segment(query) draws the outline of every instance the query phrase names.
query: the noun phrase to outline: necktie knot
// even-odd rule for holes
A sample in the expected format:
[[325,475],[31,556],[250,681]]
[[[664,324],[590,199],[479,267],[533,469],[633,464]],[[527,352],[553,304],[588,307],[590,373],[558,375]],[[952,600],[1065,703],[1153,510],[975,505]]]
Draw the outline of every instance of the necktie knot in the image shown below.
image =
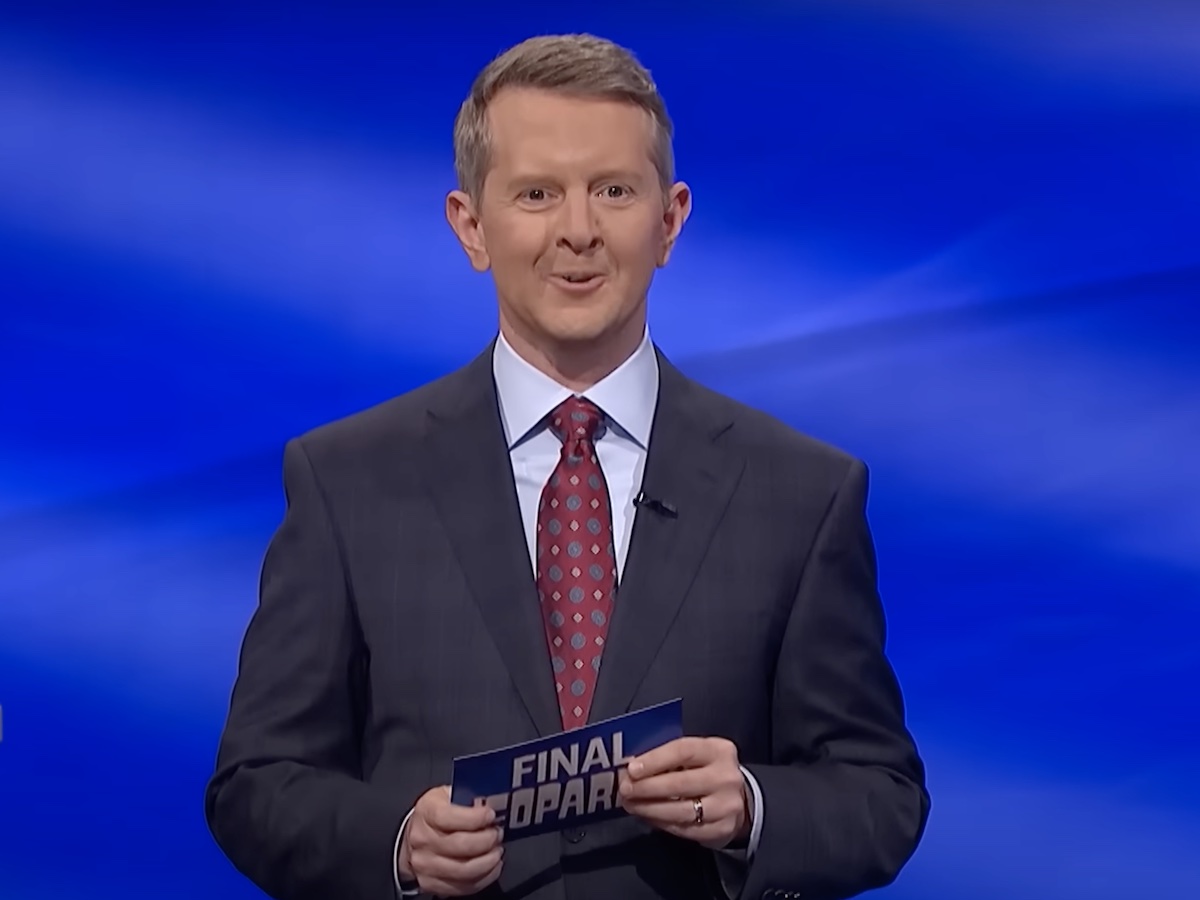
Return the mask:
[[549,428],[564,444],[574,441],[586,441],[593,442],[602,437],[605,431],[604,416],[596,405],[583,398],[572,396],[557,407],[551,414]]

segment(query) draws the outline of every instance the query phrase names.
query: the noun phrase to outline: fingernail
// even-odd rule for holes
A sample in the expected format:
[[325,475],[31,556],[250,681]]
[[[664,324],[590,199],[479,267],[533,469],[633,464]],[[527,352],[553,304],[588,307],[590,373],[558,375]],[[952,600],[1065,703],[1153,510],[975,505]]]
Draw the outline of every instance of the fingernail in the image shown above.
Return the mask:
[[638,760],[635,760],[629,763],[628,768],[629,771],[632,776],[636,777],[641,775],[644,769],[644,765]]

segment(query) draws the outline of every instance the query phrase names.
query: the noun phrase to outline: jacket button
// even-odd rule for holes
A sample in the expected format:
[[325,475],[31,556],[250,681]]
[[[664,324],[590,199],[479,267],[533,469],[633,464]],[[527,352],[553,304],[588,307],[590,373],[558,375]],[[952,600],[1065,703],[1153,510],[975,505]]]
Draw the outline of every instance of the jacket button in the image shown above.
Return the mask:
[[586,836],[586,830],[581,828],[571,828],[564,831],[564,835],[568,843],[577,844],[583,841]]

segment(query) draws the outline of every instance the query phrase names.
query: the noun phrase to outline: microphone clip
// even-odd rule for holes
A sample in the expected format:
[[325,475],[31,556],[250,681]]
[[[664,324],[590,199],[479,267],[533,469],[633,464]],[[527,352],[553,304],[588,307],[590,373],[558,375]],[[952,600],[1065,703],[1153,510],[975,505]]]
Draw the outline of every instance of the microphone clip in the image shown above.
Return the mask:
[[640,491],[633,501],[635,507],[647,509],[657,515],[673,519],[678,517],[678,510],[674,505],[667,501],[657,499],[648,496],[645,491]]

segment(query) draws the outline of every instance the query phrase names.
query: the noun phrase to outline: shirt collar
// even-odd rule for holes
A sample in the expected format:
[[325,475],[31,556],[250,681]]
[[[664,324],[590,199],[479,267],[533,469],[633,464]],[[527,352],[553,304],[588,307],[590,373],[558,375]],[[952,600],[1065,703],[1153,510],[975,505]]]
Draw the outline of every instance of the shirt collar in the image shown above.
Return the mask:
[[[657,401],[659,375],[657,358],[647,328],[637,349],[615,370],[595,385],[579,394],[600,407],[612,424],[643,448],[647,449]],[[510,450],[540,424],[546,415],[574,393],[534,367],[518,355],[501,333],[495,344],[493,355],[493,369],[508,446]]]

